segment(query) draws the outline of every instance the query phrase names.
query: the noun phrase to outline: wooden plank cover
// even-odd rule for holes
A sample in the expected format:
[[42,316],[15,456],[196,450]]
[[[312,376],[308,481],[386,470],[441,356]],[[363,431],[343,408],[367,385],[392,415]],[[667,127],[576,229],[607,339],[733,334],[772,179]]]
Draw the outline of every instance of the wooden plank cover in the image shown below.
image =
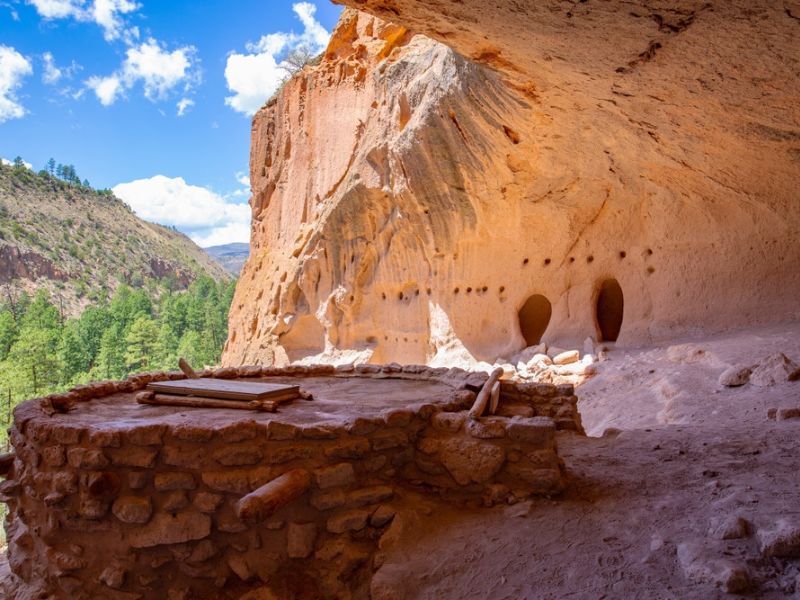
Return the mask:
[[244,401],[293,398],[299,396],[299,386],[249,381],[240,381],[206,378],[172,381],[155,382],[148,384],[147,388],[156,392],[180,395],[192,395],[213,398]]

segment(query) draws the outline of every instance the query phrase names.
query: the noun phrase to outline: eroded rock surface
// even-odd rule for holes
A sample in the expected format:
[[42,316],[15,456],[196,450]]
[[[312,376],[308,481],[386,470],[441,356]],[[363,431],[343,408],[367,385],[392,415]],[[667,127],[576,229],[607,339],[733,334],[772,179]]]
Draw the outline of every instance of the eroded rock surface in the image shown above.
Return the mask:
[[[254,190],[252,252],[234,301],[226,362],[355,361],[448,363],[496,360],[540,341],[523,338],[545,329],[543,340],[573,349],[589,335],[604,342],[619,329],[619,342],[638,342],[792,317],[800,287],[797,182],[800,165],[799,5],[795,2],[726,2],[483,3],[475,0],[447,4],[414,0],[351,0],[344,2],[400,25],[346,10],[321,65],[305,69],[254,119],[251,173]],[[595,313],[604,290],[622,290],[625,310],[620,327],[614,297],[602,299],[600,320]]]

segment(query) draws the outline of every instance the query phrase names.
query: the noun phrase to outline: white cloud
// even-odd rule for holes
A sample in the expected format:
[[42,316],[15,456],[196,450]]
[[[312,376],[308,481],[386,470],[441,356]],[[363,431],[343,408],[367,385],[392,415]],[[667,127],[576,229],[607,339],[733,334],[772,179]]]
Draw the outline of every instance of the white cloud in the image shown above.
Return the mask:
[[183,91],[187,91],[199,81],[200,75],[196,57],[196,49],[192,46],[185,46],[170,52],[164,49],[158,41],[152,38],[136,46],[129,48],[126,52],[126,57],[118,71],[107,77],[93,76],[86,81],[86,85],[93,90],[102,104],[108,106],[112,104],[128,90],[132,89],[140,81],[143,85],[145,96],[152,101],[165,99],[174,88],[182,87]]
[[121,80],[117,76],[113,75],[108,77],[90,77],[85,84],[93,90],[103,106],[110,106],[116,101],[117,97],[124,92]]
[[166,225],[171,225],[185,231],[197,243],[202,246],[215,245],[233,242],[247,242],[249,238],[251,211],[247,204],[230,202],[227,198],[207,188],[188,184],[182,177],[170,178],[160,174],[153,177],[120,184],[113,188],[115,195],[127,203],[138,216],[146,220]]
[[[13,165],[13,161],[4,158],[0,158],[0,163],[7,166],[11,166]],[[32,164],[28,162],[23,160],[23,164],[27,169],[32,170],[33,170],[33,166]]]
[[249,243],[250,239],[250,227],[249,223],[231,223],[224,226],[215,228],[204,234],[194,234],[190,235],[191,239],[199,246],[205,248],[232,243]]
[[57,84],[63,75],[63,71],[56,66],[52,53],[46,51],[42,56],[44,67],[44,71],[42,77],[43,82],[50,85]]
[[[133,12],[140,7],[137,3],[126,0],[95,0],[90,9],[89,12],[93,21],[103,28],[104,32],[104,36],[107,41],[111,41],[119,37],[123,29],[123,20],[117,15],[123,15]],[[130,34],[134,38],[138,38],[138,29],[134,28]]]
[[23,117],[27,111],[18,101],[16,93],[24,78],[33,72],[31,62],[13,48],[6,46],[0,45],[0,123],[11,119]]
[[280,32],[272,33],[262,37],[257,43],[247,45],[248,54],[232,52],[228,57],[225,73],[228,88],[235,94],[225,99],[226,104],[235,110],[250,116],[254,114],[280,86],[287,76],[287,66],[281,57],[288,52],[300,48],[305,48],[313,54],[317,54],[325,49],[331,35],[315,18],[316,7],[308,2],[293,3],[292,8],[304,27],[302,34]]
[[121,36],[128,41],[138,37],[138,28],[125,29],[125,23],[121,16],[137,11],[140,5],[129,0],[95,0],[87,5],[86,0],[27,0],[27,2],[35,7],[40,16],[46,19],[54,19],[71,18],[83,22],[93,22],[103,29],[104,37],[107,41],[117,40]]
[[192,100],[187,98],[182,98],[177,104],[177,116],[181,117],[185,115],[187,110],[192,107],[196,103]]
[[[83,68],[73,60],[69,66],[58,67],[52,52],[45,52],[41,55],[42,69],[41,81],[47,85],[55,86],[73,79],[74,75]],[[62,96],[70,96],[74,98],[76,93],[75,89],[68,86],[58,90],[58,93]],[[82,95],[83,89],[77,91]]]

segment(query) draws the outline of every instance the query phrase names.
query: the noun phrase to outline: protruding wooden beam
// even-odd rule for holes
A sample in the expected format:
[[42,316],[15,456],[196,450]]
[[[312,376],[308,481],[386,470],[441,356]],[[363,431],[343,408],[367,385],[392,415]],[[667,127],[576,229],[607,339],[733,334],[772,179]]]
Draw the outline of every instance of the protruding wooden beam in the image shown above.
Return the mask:
[[187,377],[191,379],[196,379],[200,377],[182,356],[178,361],[179,367],[181,370]]
[[257,524],[268,518],[280,508],[288,504],[303,495],[311,485],[311,474],[305,469],[294,469],[276,478],[240,499],[236,506],[237,514],[240,519],[249,524]]
[[494,383],[491,390],[489,411],[492,415],[496,414],[499,405],[500,393],[500,381]]
[[492,372],[479,393],[478,394],[469,413],[470,418],[478,418],[484,414],[491,398],[492,389],[504,372],[502,368],[499,367],[492,371]]

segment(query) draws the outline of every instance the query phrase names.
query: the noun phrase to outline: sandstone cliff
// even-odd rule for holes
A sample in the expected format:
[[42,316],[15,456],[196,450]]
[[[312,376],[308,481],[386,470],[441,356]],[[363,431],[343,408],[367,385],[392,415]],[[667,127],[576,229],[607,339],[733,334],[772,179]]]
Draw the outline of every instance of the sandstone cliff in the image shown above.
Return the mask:
[[359,360],[439,363],[493,360],[541,339],[572,345],[587,337],[614,339],[624,295],[619,341],[625,345],[755,323],[796,318],[800,278],[800,203],[796,202],[800,167],[800,25],[798,4],[760,1],[712,4],[696,2],[519,3],[506,0],[489,5],[475,0],[447,3],[410,0],[350,0],[345,2],[402,25],[394,25],[352,10],[345,11],[321,65],[303,70],[253,121],[251,165],[253,224],[251,257],[242,274],[232,310],[225,361],[278,363],[301,360]]

